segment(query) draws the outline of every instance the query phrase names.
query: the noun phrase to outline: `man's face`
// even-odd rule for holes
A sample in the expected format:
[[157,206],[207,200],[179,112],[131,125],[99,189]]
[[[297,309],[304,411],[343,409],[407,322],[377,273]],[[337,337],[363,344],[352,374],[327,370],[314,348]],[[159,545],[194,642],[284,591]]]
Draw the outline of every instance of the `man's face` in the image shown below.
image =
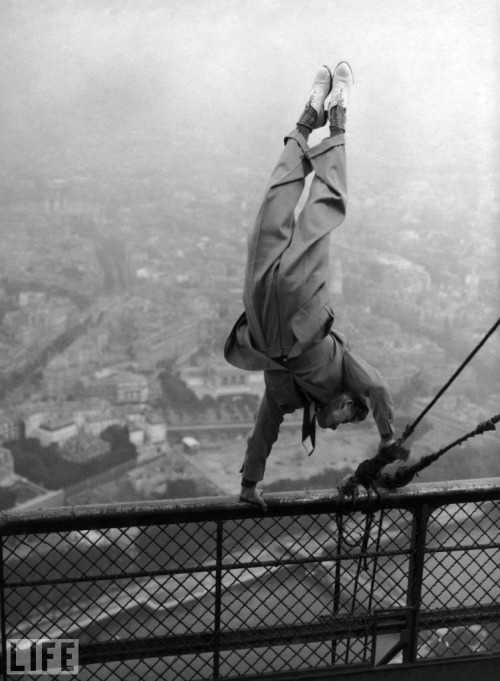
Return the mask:
[[345,399],[324,407],[316,413],[316,416],[318,424],[322,428],[335,430],[338,425],[352,421],[354,413],[354,405],[352,400]]

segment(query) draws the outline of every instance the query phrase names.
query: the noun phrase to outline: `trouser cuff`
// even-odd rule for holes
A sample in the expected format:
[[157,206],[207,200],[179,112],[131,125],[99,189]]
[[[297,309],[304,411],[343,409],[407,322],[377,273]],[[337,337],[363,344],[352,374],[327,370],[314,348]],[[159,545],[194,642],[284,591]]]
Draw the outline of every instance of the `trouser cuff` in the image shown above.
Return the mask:
[[312,147],[310,147],[305,139],[298,130],[292,130],[284,139],[285,145],[289,139],[294,139],[308,159],[311,159],[323,153],[336,146],[340,146],[345,145],[345,134],[336,135],[335,137],[330,137],[326,138],[316,145]]
[[309,149],[307,142],[301,133],[297,130],[292,130],[289,134],[285,136],[284,141],[285,146],[289,139],[293,139],[296,141],[303,152],[306,153]]
[[345,145],[345,136],[343,133],[332,138],[326,138],[316,145],[308,149],[304,152],[307,158],[310,159],[314,158],[314,157],[324,153],[330,149],[336,146],[340,146]]

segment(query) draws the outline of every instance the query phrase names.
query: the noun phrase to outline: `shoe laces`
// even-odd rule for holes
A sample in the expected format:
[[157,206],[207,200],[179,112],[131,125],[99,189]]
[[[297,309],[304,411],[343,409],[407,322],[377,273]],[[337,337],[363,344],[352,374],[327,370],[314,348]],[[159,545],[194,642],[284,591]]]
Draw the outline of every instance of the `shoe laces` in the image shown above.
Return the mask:
[[345,106],[345,102],[344,89],[341,87],[335,97],[335,102],[337,106]]

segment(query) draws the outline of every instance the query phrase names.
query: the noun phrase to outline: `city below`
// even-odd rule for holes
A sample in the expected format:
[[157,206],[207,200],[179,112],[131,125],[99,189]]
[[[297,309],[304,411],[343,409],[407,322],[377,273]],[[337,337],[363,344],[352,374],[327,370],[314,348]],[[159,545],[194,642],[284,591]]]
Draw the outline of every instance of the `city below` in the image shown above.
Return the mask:
[[[0,299],[0,501],[3,508],[24,508],[236,493],[245,443],[263,387],[262,375],[234,369],[223,360],[222,347],[229,330],[242,309],[242,284],[248,227],[257,208],[263,177],[252,177],[250,167],[232,167],[230,189],[227,175],[215,169],[229,165],[213,146],[213,167],[207,161],[189,182],[166,162],[162,169],[143,167],[133,159],[110,179],[108,172],[85,172],[83,167],[54,178],[48,170],[11,176],[3,185]],[[333,236],[330,290],[338,329],[346,334],[353,350],[380,370],[393,392],[398,428],[403,429],[441,387],[494,321],[499,293],[498,242],[492,235],[496,209],[492,198],[494,175],[485,177],[472,220],[484,238],[470,243],[463,217],[470,198],[466,178],[455,171],[454,182],[464,190],[447,203],[438,166],[427,180],[402,180],[389,186],[373,180],[365,193],[354,200],[347,221]],[[315,456],[307,458],[300,443],[300,413],[288,421],[269,461],[265,490],[330,488],[378,445],[373,421],[321,434]],[[415,457],[432,452],[500,410],[499,382],[500,344],[497,333],[421,425],[410,444]],[[460,450],[425,474],[423,480],[498,475],[495,440],[486,435],[473,458]],[[142,154],[147,142],[139,138],[131,148]],[[413,176],[404,167],[391,169],[395,176]],[[187,142],[180,134],[178,148]]]

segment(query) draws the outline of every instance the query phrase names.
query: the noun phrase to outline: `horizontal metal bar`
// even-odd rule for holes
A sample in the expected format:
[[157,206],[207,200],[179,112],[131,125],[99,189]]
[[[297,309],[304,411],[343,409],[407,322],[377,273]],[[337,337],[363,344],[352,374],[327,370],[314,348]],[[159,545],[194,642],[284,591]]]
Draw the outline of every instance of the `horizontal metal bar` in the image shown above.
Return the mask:
[[[378,636],[399,633],[408,627],[405,609],[401,609],[393,612],[387,611],[377,613],[377,629],[373,631],[374,616],[355,617],[351,616],[334,617],[304,624],[265,628],[243,629],[236,631],[221,631],[219,635],[219,649],[227,651],[304,643],[314,643],[375,635]],[[139,639],[111,640],[102,643],[80,644],[80,661],[82,665],[168,656],[178,656],[214,652],[215,632],[207,631],[197,634],[172,635],[167,637],[155,637]],[[431,630],[437,628],[450,628],[480,623],[497,622],[500,616],[500,604],[488,607],[462,608],[421,613],[419,621],[419,630]]]
[[[381,549],[372,551],[345,552],[340,554],[329,554],[325,556],[317,557],[309,557],[297,559],[292,558],[284,560],[268,561],[256,561],[224,563],[222,568],[226,571],[236,570],[242,568],[249,569],[257,567],[273,567],[303,565],[312,563],[317,564],[337,562],[358,561],[359,559],[380,557],[389,558],[400,556],[407,556],[411,554],[412,548],[404,550],[385,551]],[[361,540],[359,544],[361,547]],[[351,548],[352,551],[356,550]]]
[[459,679],[467,680],[478,678],[488,681],[496,681],[500,662],[500,655],[495,655],[477,659],[454,658],[445,658],[419,662],[415,665],[399,664],[393,664],[373,667],[361,664],[357,665],[343,665],[305,670],[269,673],[231,677],[231,681],[378,681],[439,681],[455,681]]
[[222,519],[269,518],[296,515],[309,515],[329,513],[350,513],[354,511],[375,511],[381,508],[411,509],[424,503],[437,507],[446,504],[500,499],[500,477],[474,480],[410,484],[398,490],[382,490],[381,501],[370,499],[362,492],[355,504],[345,503],[337,490],[294,492],[279,494],[265,494],[268,510],[264,516],[257,507],[239,502],[237,497],[212,497],[180,500],[65,507],[41,510],[0,512],[0,534],[5,535],[76,530],[194,522],[210,523]]
[[[146,577],[183,575],[188,574],[202,574],[215,571],[215,564],[200,566],[193,568],[178,567],[164,570],[115,573],[108,573],[104,575],[88,576],[82,576],[71,578],[64,578],[60,577],[36,580],[25,579],[11,582],[8,577],[4,579],[4,585],[12,589],[29,586],[33,587],[82,583],[86,582],[97,583],[102,581],[119,580],[133,580]],[[353,554],[347,553],[316,558],[312,557],[297,559],[239,562],[222,565],[223,572],[229,572],[243,569],[247,570],[265,567],[274,568],[307,565],[311,564],[318,565],[325,563],[356,561],[361,559],[378,557],[389,558],[397,556],[407,556],[411,553],[411,549],[405,550],[388,552],[380,551],[361,552]]]
[[445,545],[438,547],[425,547],[425,554],[434,554],[443,553],[450,554],[458,552],[461,553],[473,551],[479,551],[494,550],[500,548],[500,536],[498,542],[490,542],[486,544],[477,543],[471,544],[458,545],[451,547]]
[[151,572],[143,571],[124,573],[108,573],[94,576],[82,575],[72,578],[51,578],[35,580],[26,579],[10,582],[8,578],[4,578],[4,587],[11,589],[24,588],[28,586],[33,587],[60,585],[67,585],[87,583],[96,583],[110,581],[134,581],[147,578],[154,579],[154,577],[166,577],[179,575],[204,574],[216,571],[214,567],[208,567],[204,568],[200,567],[191,569],[178,567],[173,569],[159,570]]
[[[215,571],[216,567],[215,562],[210,564],[204,564],[194,567],[181,567],[154,570],[149,572],[145,570],[115,573],[111,572],[102,575],[68,578],[57,577],[52,579],[34,580],[26,579],[10,582],[8,577],[4,578],[4,585],[12,589],[29,586],[38,587],[36,586],[71,584],[86,582],[97,583],[102,581],[134,579],[159,576],[174,576],[180,574],[202,574]],[[362,559],[385,558],[391,558],[399,556],[409,556],[413,550],[409,548],[405,550],[393,550],[389,551],[379,550],[351,553],[334,554],[318,557],[281,559],[262,561],[256,560],[244,562],[223,563],[222,569],[225,573],[233,570],[252,569],[266,567],[281,567],[328,563],[344,562]],[[463,544],[451,547],[443,546],[425,548],[425,554],[447,553],[493,550],[500,548],[500,536],[499,541],[485,544]]]
[[484,624],[490,622],[498,623],[500,620],[500,604],[495,604],[491,605],[482,605],[449,609],[444,608],[429,610],[420,610],[419,619],[419,630],[422,631],[427,629],[442,628],[450,628],[475,624]]

